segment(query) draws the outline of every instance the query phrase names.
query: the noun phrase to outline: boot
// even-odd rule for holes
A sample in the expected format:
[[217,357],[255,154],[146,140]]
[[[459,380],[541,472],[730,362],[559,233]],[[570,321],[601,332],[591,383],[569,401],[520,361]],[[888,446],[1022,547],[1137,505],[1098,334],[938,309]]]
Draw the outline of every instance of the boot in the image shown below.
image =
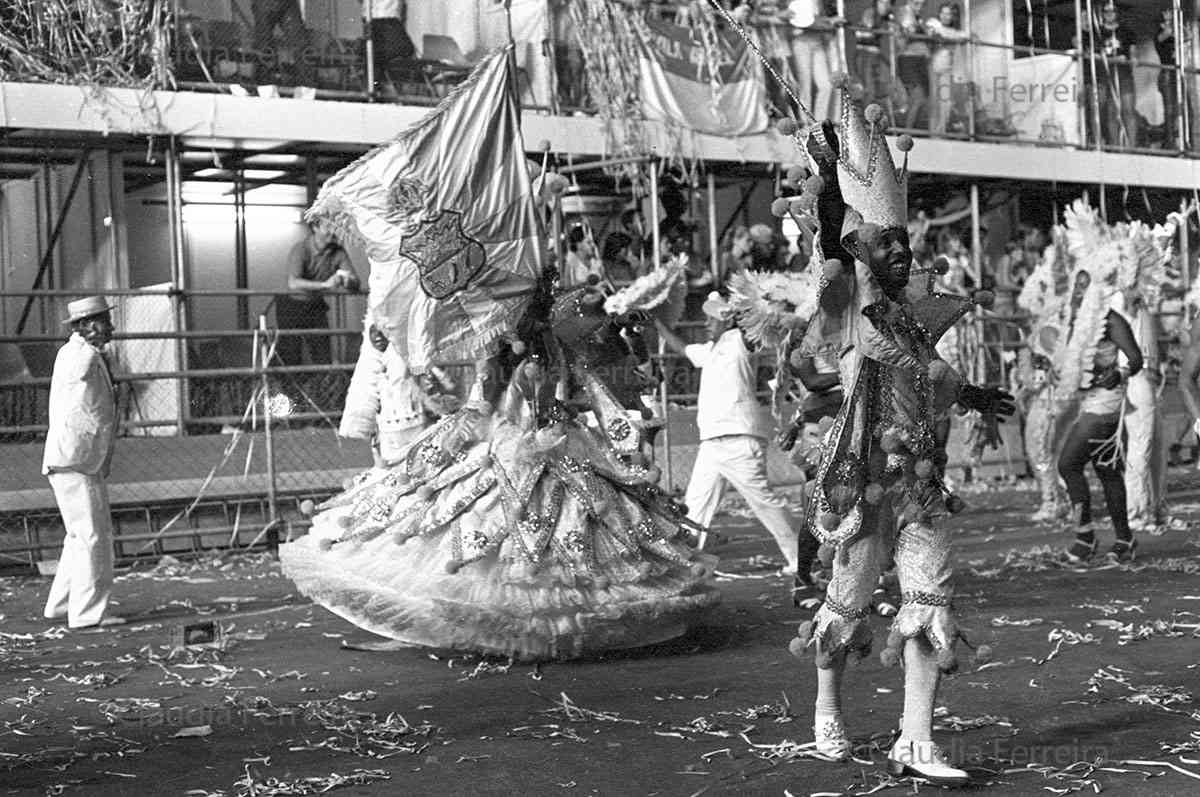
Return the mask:
[[931,740],[921,741],[906,740],[902,737],[895,744],[887,757],[887,770],[893,777],[914,776],[922,778],[937,786],[962,786],[968,783],[969,777],[966,771],[952,766],[943,750]]
[[832,762],[842,762],[850,759],[851,745],[842,722],[840,714],[829,714],[815,713],[814,718],[814,728],[815,750],[819,757]]
[[1065,553],[1065,558],[1070,562],[1076,564],[1086,563],[1096,552],[1097,544],[1090,520],[1085,524],[1083,520],[1083,505],[1075,504],[1072,508],[1072,517],[1075,521],[1076,531],[1075,539],[1071,545]]

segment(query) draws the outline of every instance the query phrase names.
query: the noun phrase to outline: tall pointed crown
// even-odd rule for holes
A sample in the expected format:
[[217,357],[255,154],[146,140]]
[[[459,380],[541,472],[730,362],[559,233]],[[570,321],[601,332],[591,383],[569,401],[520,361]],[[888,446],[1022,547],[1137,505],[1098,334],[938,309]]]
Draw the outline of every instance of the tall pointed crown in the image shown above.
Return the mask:
[[907,226],[907,153],[912,147],[912,137],[902,135],[896,145],[905,155],[904,165],[897,170],[884,135],[884,113],[880,106],[873,103],[863,108],[859,96],[861,92],[853,90],[848,77],[841,74],[835,79],[841,94],[841,116],[838,134],[840,148],[837,166],[840,188],[846,203],[860,214],[864,222],[877,225],[881,229]]

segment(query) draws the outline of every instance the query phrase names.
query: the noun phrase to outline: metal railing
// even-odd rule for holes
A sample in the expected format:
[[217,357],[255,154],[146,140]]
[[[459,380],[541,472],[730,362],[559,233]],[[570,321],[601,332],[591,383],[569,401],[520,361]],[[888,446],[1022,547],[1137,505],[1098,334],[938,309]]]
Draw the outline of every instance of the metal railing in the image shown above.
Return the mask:
[[[1078,19],[1099,12],[1099,4],[1081,0],[1071,39],[1084,45],[1059,50],[1038,39],[1017,42],[991,19],[971,19],[987,11],[963,0],[962,40],[950,41],[920,28],[906,32],[894,21],[834,19],[833,68],[851,72],[887,107],[894,129],[933,136],[1162,154],[1190,154],[1200,148],[1200,126],[1194,116],[1200,108],[1200,63],[1178,35],[1166,64],[1104,51],[1114,33],[1105,29],[1091,33]],[[465,75],[477,53],[463,54],[453,34],[425,34],[413,42],[400,20],[369,19],[371,4],[364,2],[364,20],[355,26],[333,16],[302,19],[293,0],[257,0],[246,10],[235,2],[228,16],[189,10],[175,0],[142,0],[160,5],[172,33],[167,62],[136,74],[160,87],[227,92],[232,85],[267,96],[286,94],[358,101],[400,101],[410,104],[434,104]],[[582,50],[556,15],[571,13],[565,4],[546,5],[547,38],[520,42],[524,106],[562,113],[587,112],[588,69]],[[1162,70],[1151,91],[1161,93],[1162,123],[1148,126],[1134,108],[1140,99],[1131,75],[1142,68]],[[29,58],[0,60],[0,80],[59,80],[55,72],[31,70]],[[769,32],[770,40],[808,35],[784,17],[749,20],[747,30]],[[673,16],[676,5],[663,2],[625,9],[622,13]],[[1176,0],[1171,8],[1177,31],[1198,26]],[[10,47],[45,47],[44,42],[10,33]],[[930,4],[923,23],[928,23],[940,4]],[[38,63],[53,61],[52,54],[40,53]],[[712,9],[700,2],[697,13],[712,14]],[[728,25],[718,14],[712,21],[720,28]],[[109,81],[131,80],[106,74]],[[791,55],[767,54],[788,61]]]

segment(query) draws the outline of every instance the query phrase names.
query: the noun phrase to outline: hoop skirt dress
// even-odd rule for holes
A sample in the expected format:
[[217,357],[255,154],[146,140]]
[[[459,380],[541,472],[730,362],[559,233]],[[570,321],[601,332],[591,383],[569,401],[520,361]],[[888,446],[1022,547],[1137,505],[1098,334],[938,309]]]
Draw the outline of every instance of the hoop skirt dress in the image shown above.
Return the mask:
[[602,435],[564,416],[541,428],[525,396],[531,393],[527,380],[517,378],[496,407],[478,400],[440,421],[415,440],[401,463],[388,469],[372,469],[320,508],[309,535],[279,548],[284,572],[312,600],[364,629],[413,644],[533,659],[570,658],[599,651],[654,644],[683,634],[697,616],[720,599],[712,582],[715,560],[685,544],[682,511],[647,482],[643,471],[623,463]]

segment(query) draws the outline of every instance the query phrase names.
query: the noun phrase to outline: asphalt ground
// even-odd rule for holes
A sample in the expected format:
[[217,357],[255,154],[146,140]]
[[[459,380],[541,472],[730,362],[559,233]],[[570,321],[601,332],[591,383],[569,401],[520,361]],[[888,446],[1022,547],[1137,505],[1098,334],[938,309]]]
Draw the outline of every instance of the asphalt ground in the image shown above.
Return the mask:
[[[942,683],[936,736],[972,774],[971,786],[951,791],[888,777],[881,766],[902,707],[902,674],[871,656],[848,667],[845,718],[856,745],[856,761],[835,765],[810,759],[813,663],[790,656],[787,643],[812,610],[794,607],[771,541],[734,498],[719,519],[723,604],[686,637],[653,648],[538,666],[423,649],[354,650],[377,638],[306,602],[265,555],[233,555],[190,563],[168,561],[120,573],[114,595],[129,626],[75,633],[40,618],[48,578],[0,578],[0,793],[15,795],[287,795],[321,793],[377,795],[844,795],[917,793],[1184,795],[1200,794],[1200,482],[1193,471],[1172,472],[1173,510],[1196,527],[1143,538],[1134,564],[1066,568],[1056,558],[1071,534],[1027,521],[1037,499],[1027,486],[992,487],[968,493],[970,509],[958,518],[958,613],[971,646],[991,648],[990,658],[961,648],[962,670]],[[171,652],[173,628],[212,620],[224,630],[224,648]],[[877,648],[881,648],[888,620],[875,616]],[[1111,542],[1111,529],[1103,529],[1101,550]]]

